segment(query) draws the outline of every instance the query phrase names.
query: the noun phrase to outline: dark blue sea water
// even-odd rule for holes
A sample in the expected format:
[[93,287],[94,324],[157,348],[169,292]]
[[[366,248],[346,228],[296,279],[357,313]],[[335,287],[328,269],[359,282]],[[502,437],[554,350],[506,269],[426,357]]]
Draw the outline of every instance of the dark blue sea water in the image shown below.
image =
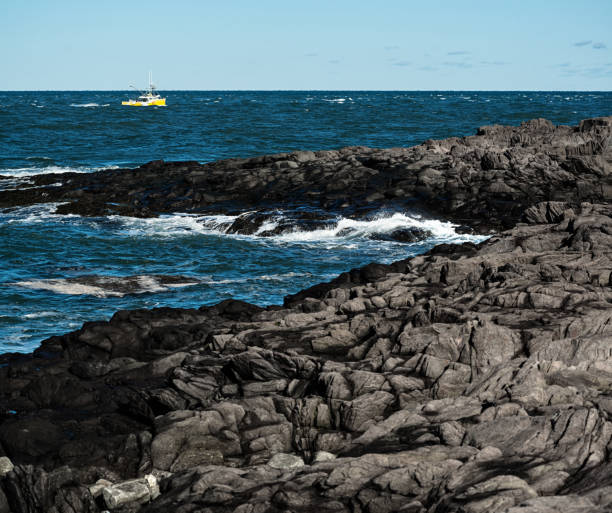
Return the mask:
[[[383,212],[368,221],[337,220],[337,225],[325,230],[266,238],[226,235],[222,229],[232,219],[175,214],[147,220],[121,217],[93,218],[53,215],[53,205],[0,211],[0,351],[32,351],[44,338],[78,328],[85,320],[108,319],[117,309],[164,306],[195,307],[233,297],[263,305],[282,302],[283,296],[371,261],[389,262],[421,252],[442,241],[463,241],[470,237],[457,235],[449,223],[417,218],[409,212]],[[136,166],[153,159],[210,161],[228,157],[241,157],[303,149],[320,150],[352,145],[379,147],[410,146],[431,138],[470,135],[480,126],[493,123],[512,124],[541,116],[560,124],[574,124],[584,118],[612,114],[612,93],[578,92],[272,92],[166,91],[168,107],[136,108],[120,106],[128,92],[0,92],[0,175],[11,177],[0,181],[0,187],[9,188],[37,173],[74,171],[89,172],[100,168]],[[435,236],[426,242],[410,245],[370,240],[368,234],[414,225],[430,228]],[[354,228],[350,237],[337,236],[345,226]]]

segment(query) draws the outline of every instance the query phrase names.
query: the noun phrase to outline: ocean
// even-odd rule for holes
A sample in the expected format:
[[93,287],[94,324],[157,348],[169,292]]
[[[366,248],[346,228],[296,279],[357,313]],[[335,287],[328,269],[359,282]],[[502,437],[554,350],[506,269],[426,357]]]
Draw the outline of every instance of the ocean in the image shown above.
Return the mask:
[[[54,204],[0,210],[0,352],[31,352],[47,337],[79,328],[84,321],[109,319],[116,310],[167,306],[191,308],[212,304],[231,297],[262,305],[281,304],[284,296],[371,261],[389,262],[419,254],[442,242],[480,241],[484,238],[457,233],[453,225],[438,219],[425,219],[410,211],[382,211],[361,220],[337,218],[336,223],[316,231],[299,231],[271,237],[245,236],[224,233],[232,219],[228,216],[202,216],[179,213],[148,219],[113,216],[93,218],[54,214]],[[91,172],[103,168],[136,167],[150,160],[194,160],[202,162],[299,150],[324,150],[356,145],[380,148],[417,145],[425,140],[474,134],[479,126],[490,124],[515,124],[542,116],[558,124],[575,124],[585,118],[612,114],[612,92],[440,92],[296,91],[288,92],[166,91],[167,107],[135,108],[120,106],[130,93],[118,91],[76,92],[0,92],[0,188],[8,189],[28,183],[28,177],[38,173]],[[428,240],[410,244],[378,240],[371,236],[404,227],[427,228],[433,235]],[[284,212],[276,212],[279,223]]]

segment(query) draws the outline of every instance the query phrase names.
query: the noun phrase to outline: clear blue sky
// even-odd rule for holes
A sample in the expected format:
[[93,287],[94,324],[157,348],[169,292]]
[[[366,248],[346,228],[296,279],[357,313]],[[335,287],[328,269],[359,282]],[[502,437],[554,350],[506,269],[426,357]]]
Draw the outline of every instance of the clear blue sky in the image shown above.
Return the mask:
[[145,86],[150,68],[160,89],[319,89],[428,90],[612,90],[612,0],[540,0],[436,1],[382,0],[378,1],[312,0],[207,1],[183,0],[152,1],[112,0],[2,0],[0,10],[0,90],[50,90],[127,89],[129,84]]

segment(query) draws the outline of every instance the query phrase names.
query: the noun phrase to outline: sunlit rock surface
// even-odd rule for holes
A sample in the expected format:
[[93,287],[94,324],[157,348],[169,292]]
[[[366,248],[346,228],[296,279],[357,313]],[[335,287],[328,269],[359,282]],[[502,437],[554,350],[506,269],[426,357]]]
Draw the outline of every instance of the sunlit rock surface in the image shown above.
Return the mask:
[[[612,165],[611,117],[583,121],[579,127],[555,127],[541,119],[518,127],[485,127],[473,138],[429,142],[417,148],[390,150],[343,149],[336,158],[386,158],[389,176],[402,176],[393,186],[422,201],[455,191],[437,210],[473,226],[509,226],[481,244],[442,245],[424,255],[387,265],[372,264],[286,298],[284,307],[261,308],[234,300],[194,310],[164,309],[119,312],[108,322],[90,322],[77,331],[46,340],[32,356],[0,356],[0,512],[98,512],[108,509],[124,512],[279,512],[283,511],[388,512],[495,512],[528,513],[609,511],[612,506],[612,206],[608,203]],[[321,154],[302,153],[271,160],[270,173],[305,171],[303,180],[315,189],[306,172]],[[248,175],[269,162],[264,158],[250,161]],[[396,166],[408,154],[415,162]],[[237,165],[237,178],[248,167]],[[365,201],[356,195],[346,201]]]

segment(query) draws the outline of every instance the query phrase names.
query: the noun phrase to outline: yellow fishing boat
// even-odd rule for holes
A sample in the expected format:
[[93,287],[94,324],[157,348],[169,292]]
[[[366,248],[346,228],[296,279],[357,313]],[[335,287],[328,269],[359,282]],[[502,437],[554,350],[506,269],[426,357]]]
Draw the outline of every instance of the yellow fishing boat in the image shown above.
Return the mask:
[[135,106],[166,106],[166,98],[162,98],[159,94],[155,93],[156,89],[152,82],[152,74],[153,73],[149,72],[149,89],[145,92],[141,92],[140,96],[136,100],[130,99],[126,101],[122,101],[122,105]]

